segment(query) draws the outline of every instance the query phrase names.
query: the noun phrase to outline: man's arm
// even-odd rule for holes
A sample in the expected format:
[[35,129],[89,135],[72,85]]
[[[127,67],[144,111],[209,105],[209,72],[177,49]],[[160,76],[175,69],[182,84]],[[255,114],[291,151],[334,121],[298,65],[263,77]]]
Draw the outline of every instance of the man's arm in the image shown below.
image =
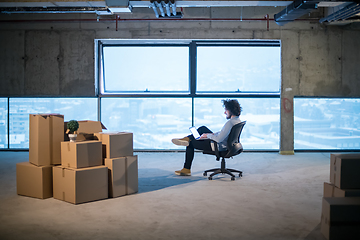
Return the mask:
[[[209,133],[204,136],[204,138],[212,139],[213,140],[219,143],[220,142],[222,142],[229,134],[231,130],[232,126],[231,121],[230,123],[230,119],[229,121],[227,121],[221,130],[222,131],[213,134]],[[203,134],[200,139],[202,138],[204,134]]]

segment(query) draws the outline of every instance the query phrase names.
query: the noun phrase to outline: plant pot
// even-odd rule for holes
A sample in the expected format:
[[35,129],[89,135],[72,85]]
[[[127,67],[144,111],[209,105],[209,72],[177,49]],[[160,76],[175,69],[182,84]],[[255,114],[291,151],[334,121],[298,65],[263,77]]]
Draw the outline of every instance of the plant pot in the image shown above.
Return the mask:
[[76,142],[77,134],[68,134],[68,136],[70,140],[70,142]]

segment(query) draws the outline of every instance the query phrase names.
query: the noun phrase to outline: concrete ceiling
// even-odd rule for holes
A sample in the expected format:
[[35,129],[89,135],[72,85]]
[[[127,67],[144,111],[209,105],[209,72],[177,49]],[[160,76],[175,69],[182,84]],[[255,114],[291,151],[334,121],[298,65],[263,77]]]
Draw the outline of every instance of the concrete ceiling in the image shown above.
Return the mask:
[[[63,13],[80,12],[87,13],[91,12],[100,15],[105,15],[118,14],[111,10],[109,3],[112,2],[119,2],[122,8],[126,10],[130,5],[130,9],[139,8],[151,8],[153,0],[136,0],[132,1],[126,0],[106,0],[102,1],[92,0],[58,0],[54,1],[44,0],[0,0],[0,13]],[[314,3],[313,8],[307,9],[307,13],[319,7],[325,8],[325,16],[335,13],[353,2],[348,1],[330,0],[317,1],[311,0],[306,1],[302,0],[291,1],[283,0],[274,1],[272,0],[263,0],[259,1],[247,0],[240,1],[234,0],[224,0],[220,1],[208,0],[189,0],[185,1],[179,0],[175,0],[176,7],[181,8],[197,8],[220,7],[282,7],[283,11],[278,13],[285,19],[291,18],[290,13],[290,9],[297,12],[295,19],[302,15],[299,8],[299,3],[303,5],[310,3]],[[343,23],[350,23],[356,21],[360,21],[360,13],[352,15],[351,20],[341,19]],[[284,24],[288,21],[284,20]],[[340,21],[332,21],[336,23]]]
[[[44,0],[0,0],[0,7],[107,7],[106,1],[90,0],[58,0],[54,1]],[[222,0],[218,1],[212,0],[204,0],[206,1],[198,0],[186,0],[188,1],[177,0],[176,3],[177,7],[214,7],[237,6],[287,6],[294,1],[282,0],[275,1],[273,0],[260,0],[262,1],[244,0],[240,1],[234,0]],[[319,7],[334,7],[342,4],[348,1],[341,1],[330,0],[326,1],[322,1],[319,3]],[[128,3],[134,7],[149,7],[150,3],[150,0],[139,0],[131,1]]]

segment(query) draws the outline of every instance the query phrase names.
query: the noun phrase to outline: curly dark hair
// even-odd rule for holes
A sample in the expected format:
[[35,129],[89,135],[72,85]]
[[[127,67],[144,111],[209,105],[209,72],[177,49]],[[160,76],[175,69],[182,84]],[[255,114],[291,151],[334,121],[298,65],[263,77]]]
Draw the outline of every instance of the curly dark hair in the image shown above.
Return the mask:
[[236,99],[225,99],[227,100],[222,100],[223,105],[225,108],[225,109],[229,110],[231,114],[236,116],[240,116],[242,109],[242,108],[239,103]]

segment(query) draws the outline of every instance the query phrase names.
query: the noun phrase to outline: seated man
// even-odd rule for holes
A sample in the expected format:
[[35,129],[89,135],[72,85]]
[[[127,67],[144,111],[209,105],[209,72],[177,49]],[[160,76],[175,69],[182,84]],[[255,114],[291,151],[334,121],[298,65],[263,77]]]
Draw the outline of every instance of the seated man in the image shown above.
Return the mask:
[[232,127],[237,124],[241,122],[239,117],[242,109],[240,105],[237,100],[222,100],[225,111],[224,113],[226,116],[227,121],[221,130],[221,131],[214,133],[206,127],[204,126],[198,128],[198,131],[201,136],[197,141],[192,135],[179,139],[177,138],[171,140],[175,145],[186,146],[186,150],[185,161],[183,169],[175,172],[176,175],[187,176],[191,176],[191,167],[194,156],[194,149],[206,151],[214,151],[214,146],[211,146],[211,141],[208,139],[211,139],[217,142],[219,147],[219,151],[226,149],[227,139]]

